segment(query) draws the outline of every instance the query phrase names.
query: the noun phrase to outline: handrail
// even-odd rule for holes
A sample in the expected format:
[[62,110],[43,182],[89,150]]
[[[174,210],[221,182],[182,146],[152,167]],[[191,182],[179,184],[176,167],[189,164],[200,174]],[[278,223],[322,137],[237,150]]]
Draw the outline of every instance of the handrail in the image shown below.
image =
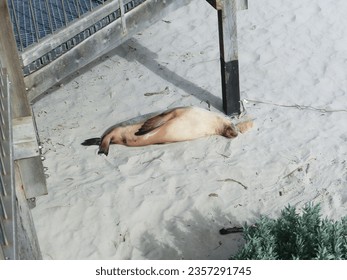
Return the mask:
[[1,248],[0,253],[0,259],[17,259],[17,249],[16,242],[17,238],[16,215],[16,202],[14,178],[14,162],[13,153],[12,124],[11,109],[9,89],[10,85],[7,73],[6,68],[0,68],[0,121],[1,125],[0,130],[0,244]]

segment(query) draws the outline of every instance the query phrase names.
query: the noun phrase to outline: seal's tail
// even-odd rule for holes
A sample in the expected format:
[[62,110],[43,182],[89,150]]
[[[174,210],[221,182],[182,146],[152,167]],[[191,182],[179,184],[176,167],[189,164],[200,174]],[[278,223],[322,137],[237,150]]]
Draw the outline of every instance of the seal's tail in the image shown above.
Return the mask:
[[100,137],[98,138],[93,138],[87,139],[82,143],[80,144],[86,146],[96,145],[100,145],[101,143],[101,139]]

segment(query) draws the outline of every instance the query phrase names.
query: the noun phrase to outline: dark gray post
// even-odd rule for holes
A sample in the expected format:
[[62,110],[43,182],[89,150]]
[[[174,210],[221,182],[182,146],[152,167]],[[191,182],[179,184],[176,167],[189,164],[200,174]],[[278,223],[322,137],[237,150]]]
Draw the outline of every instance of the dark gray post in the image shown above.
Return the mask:
[[221,74],[222,88],[223,108],[224,112],[228,115],[240,114],[240,96],[239,73],[237,38],[237,33],[236,14],[237,10],[247,8],[247,0],[206,0],[217,10],[218,18],[220,53]]

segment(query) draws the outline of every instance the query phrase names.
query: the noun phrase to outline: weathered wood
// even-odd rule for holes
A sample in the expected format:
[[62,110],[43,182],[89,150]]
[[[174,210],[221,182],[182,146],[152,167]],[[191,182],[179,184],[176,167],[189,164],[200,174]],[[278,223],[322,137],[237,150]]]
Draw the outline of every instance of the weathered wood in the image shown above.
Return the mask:
[[237,6],[236,4],[237,0],[217,0],[217,6],[220,5],[221,9],[217,10],[218,16],[219,35],[220,53],[221,74],[222,86],[223,108],[224,111],[227,115],[240,114],[240,97],[239,74],[238,56],[237,39],[237,29],[236,16]]
[[10,260],[17,259],[16,247],[17,231],[15,226],[16,218],[16,210],[14,206],[15,200],[14,177],[13,152],[12,144],[11,103],[10,89],[9,85],[8,74],[6,68],[0,68],[0,148],[0,225],[0,244],[1,258],[10,259]]
[[236,12],[239,10],[243,10],[248,8],[248,0],[205,0],[209,3],[217,10],[218,18],[219,33],[220,55],[221,73],[222,87],[223,109],[227,115],[240,114],[240,97],[239,74],[238,52],[237,45],[237,25],[236,21],[237,19]]
[[15,160],[32,157],[39,156],[39,150],[34,124],[31,116],[26,117],[13,119],[12,123],[13,125],[13,135],[14,157]]
[[16,195],[17,199],[17,247],[18,247],[17,251],[18,259],[23,260],[42,259],[42,257],[36,232],[29,205],[26,197],[24,191],[24,187],[22,182],[20,172],[18,164],[15,168]]
[[42,161],[40,155],[35,157],[26,158],[19,161],[20,165],[20,173],[21,179],[24,189],[25,195],[27,199],[33,198],[44,195],[48,194],[45,176],[44,172],[42,172]]
[[123,31],[123,33],[126,33],[127,32],[126,23],[125,16],[124,5],[123,0],[117,0],[119,1],[119,5],[121,13],[121,19]]
[[12,29],[12,24],[9,16],[7,4],[7,0],[0,0],[0,24],[1,28],[0,37],[0,53],[2,65],[6,68],[11,82],[11,87],[12,111],[12,115],[14,118],[21,117],[25,117],[31,115],[31,109],[28,102],[24,83],[22,70],[20,66],[20,62],[14,37]]
[[101,56],[105,54],[130,38],[137,33],[158,21],[171,12],[187,4],[192,0],[183,0],[179,1],[171,0],[162,1],[148,0],[137,7],[125,14],[127,31],[125,34],[123,31],[121,19],[118,19],[104,28],[100,30],[54,61],[35,72],[25,77],[25,83],[28,90],[29,99],[32,101],[53,86],[57,84],[70,75]]
[[225,114],[230,115],[238,115],[241,113],[240,106],[240,97],[239,74],[239,69],[238,60],[227,62],[221,59],[221,67],[222,71],[221,75],[222,85],[223,111],[224,109]]
[[[14,118],[32,118],[31,113],[31,108],[28,101],[21,66],[13,33],[11,20],[10,20],[8,8],[6,0],[0,0],[0,24],[1,28],[0,37],[0,59],[3,67],[7,68],[8,78],[11,83],[10,88],[12,116]],[[17,221],[22,229],[21,233],[26,241],[20,242],[18,246],[18,251],[25,252],[40,251],[37,242],[32,242],[33,238],[36,234],[31,218],[30,210],[26,211],[28,205],[23,191],[23,182],[32,180],[32,176],[36,174],[40,174],[39,178],[45,178],[44,176],[42,162],[38,165],[37,158],[30,158],[28,159],[15,161],[16,169],[15,185],[22,188],[21,197],[17,196],[18,207],[17,208]],[[31,258],[28,254],[22,254],[18,257],[24,259]],[[46,185],[45,180],[39,182]]]

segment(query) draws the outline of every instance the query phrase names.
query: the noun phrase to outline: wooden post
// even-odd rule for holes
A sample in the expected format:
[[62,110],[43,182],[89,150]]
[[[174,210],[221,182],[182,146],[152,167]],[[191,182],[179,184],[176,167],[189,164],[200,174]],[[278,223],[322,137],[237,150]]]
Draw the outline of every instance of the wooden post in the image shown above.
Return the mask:
[[[25,187],[32,195],[34,190],[38,190],[41,194],[47,192],[45,177],[42,162],[39,156],[35,156],[16,160],[14,165],[16,198],[16,214],[17,230],[15,235],[16,253],[15,259],[40,259],[42,258],[38,244],[35,229],[32,220],[31,213],[25,191]],[[0,59],[2,67],[6,68],[10,85],[9,89],[11,97],[11,104],[12,118],[16,119],[22,125],[24,120],[30,120],[32,124],[26,126],[26,130],[30,127],[34,128],[33,122],[30,104],[29,104],[25,87],[23,75],[12,29],[12,26],[6,0],[0,0],[0,24],[1,28],[0,39]],[[22,150],[18,155],[20,156],[23,152]],[[18,139],[19,141],[24,139]]]
[[222,86],[223,110],[228,115],[240,114],[240,96],[239,73],[237,38],[237,29],[236,14],[237,10],[247,8],[248,0],[206,0],[217,10],[218,18],[220,53],[221,74]]

